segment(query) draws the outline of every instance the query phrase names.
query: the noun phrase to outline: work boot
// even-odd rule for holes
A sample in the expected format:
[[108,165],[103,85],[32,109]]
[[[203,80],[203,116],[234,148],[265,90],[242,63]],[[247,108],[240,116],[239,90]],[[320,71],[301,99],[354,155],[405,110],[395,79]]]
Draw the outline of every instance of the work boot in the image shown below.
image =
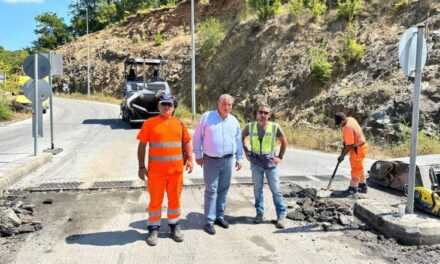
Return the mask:
[[279,229],[284,229],[285,227],[285,217],[282,217],[278,218],[275,224],[275,226]]
[[358,192],[358,188],[356,187],[351,186],[349,187],[348,188],[348,189],[344,191],[347,195],[353,195],[357,193]]
[[358,187],[358,191],[361,193],[367,193],[368,189],[367,184],[365,183],[360,183]]
[[214,224],[207,223],[209,224],[206,224],[204,228],[205,232],[206,232],[211,235],[215,235],[216,233],[215,229],[213,225]]
[[262,223],[264,218],[263,219],[263,214],[257,214],[255,218],[254,219],[254,223],[256,224],[260,224]]
[[179,224],[170,224],[169,227],[170,225],[171,234],[171,238],[176,242],[183,242],[184,238],[184,237]]
[[229,223],[223,218],[217,218],[214,223],[215,224],[216,224],[226,229],[230,228],[229,227]]
[[156,246],[158,242],[159,227],[149,227],[149,232],[146,239],[146,243],[150,246]]

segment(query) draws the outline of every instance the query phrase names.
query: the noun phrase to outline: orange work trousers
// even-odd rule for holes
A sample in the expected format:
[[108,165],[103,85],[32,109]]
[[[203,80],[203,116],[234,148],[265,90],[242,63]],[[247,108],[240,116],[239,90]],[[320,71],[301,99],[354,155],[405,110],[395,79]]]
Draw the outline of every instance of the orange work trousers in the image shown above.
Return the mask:
[[147,189],[149,193],[150,199],[148,209],[148,215],[149,213],[148,222],[148,226],[160,226],[161,221],[162,209],[162,205],[164,197],[165,192],[167,193],[168,203],[168,211],[167,209],[168,223],[171,224],[176,224],[180,218],[181,212],[181,206],[180,199],[183,183],[183,171],[178,173],[152,173],[154,174],[148,173]]
[[351,175],[351,186],[356,187],[360,184],[358,183],[364,183],[365,181],[364,169],[363,162],[367,153],[368,149],[367,145],[366,143],[356,149],[358,150],[356,152],[354,149],[350,151],[350,155]]

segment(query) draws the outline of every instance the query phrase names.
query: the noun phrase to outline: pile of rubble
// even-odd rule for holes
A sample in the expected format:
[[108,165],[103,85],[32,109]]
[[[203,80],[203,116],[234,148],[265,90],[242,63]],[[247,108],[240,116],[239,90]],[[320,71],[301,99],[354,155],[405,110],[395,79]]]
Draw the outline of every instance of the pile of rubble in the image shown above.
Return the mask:
[[36,231],[42,229],[42,225],[40,221],[35,220],[33,216],[35,205],[23,202],[25,198],[24,196],[16,195],[7,195],[5,196],[0,196],[0,237],[6,237],[15,235],[23,233],[28,233]]
[[291,183],[283,187],[283,196],[287,198],[295,198],[295,203],[290,203],[289,207],[291,210],[287,213],[287,218],[296,221],[303,221],[321,225],[322,229],[326,231],[339,226],[354,228],[358,225],[354,223],[353,214],[351,205],[345,203],[341,201],[336,202],[331,200],[320,198],[317,195],[317,190],[313,188],[304,188],[295,184]]

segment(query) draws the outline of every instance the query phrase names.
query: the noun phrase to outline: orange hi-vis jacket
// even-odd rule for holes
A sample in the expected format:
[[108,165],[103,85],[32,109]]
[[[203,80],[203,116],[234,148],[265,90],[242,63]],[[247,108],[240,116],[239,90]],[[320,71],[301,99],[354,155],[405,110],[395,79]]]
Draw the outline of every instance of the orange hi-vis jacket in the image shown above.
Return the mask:
[[137,137],[142,143],[149,144],[148,165],[148,172],[154,174],[159,172],[162,173],[170,173],[183,172],[183,164],[184,166],[182,149],[184,143],[188,143],[191,139],[187,129],[177,118],[173,117],[165,118],[159,115],[160,116],[153,117],[145,121]]

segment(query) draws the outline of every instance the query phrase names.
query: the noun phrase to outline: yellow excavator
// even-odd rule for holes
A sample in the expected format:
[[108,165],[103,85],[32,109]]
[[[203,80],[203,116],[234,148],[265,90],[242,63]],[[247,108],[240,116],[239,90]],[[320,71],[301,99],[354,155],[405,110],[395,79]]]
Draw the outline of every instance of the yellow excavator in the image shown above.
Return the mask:
[[[416,208],[424,212],[440,217],[440,165],[436,157],[435,160],[424,163],[419,161],[416,167],[416,173],[414,199],[414,204]],[[403,193],[407,193],[407,177],[409,169],[409,162],[400,160],[387,161],[379,160],[373,164],[369,172],[369,177],[367,181],[369,185],[401,192]]]
[[423,186],[419,186],[415,187],[414,200],[415,207],[423,211],[440,217],[440,185],[439,187],[440,179],[440,167],[433,167],[429,170],[431,182],[431,189]]

